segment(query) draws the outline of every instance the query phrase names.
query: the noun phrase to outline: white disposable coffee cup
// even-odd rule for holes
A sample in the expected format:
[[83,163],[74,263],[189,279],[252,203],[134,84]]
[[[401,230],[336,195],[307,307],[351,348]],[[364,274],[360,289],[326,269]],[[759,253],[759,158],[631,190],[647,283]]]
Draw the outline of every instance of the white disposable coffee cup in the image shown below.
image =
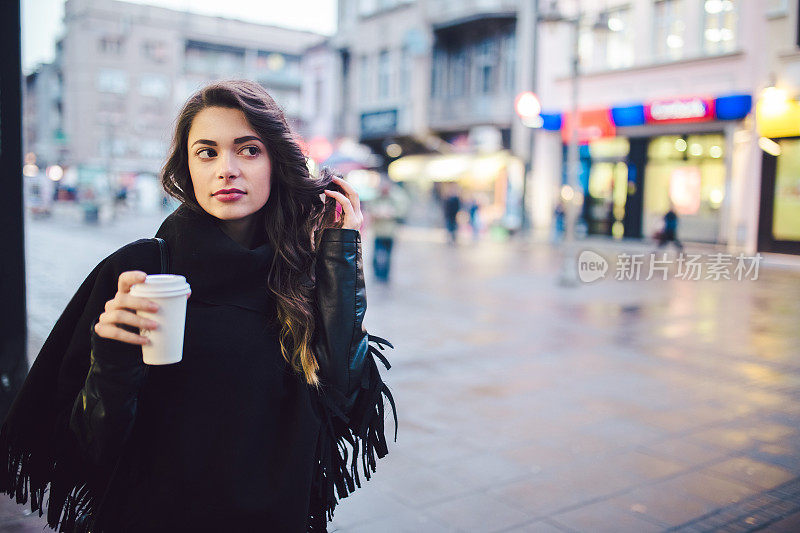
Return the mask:
[[160,326],[157,330],[141,329],[140,334],[148,338],[152,343],[142,346],[143,359],[144,363],[152,365],[163,365],[176,363],[182,361],[182,355],[186,316],[187,299],[191,289],[184,276],[168,274],[146,275],[145,282],[132,285],[130,291],[131,295],[146,298],[155,302],[160,307],[155,313],[136,309],[136,314],[158,322]]

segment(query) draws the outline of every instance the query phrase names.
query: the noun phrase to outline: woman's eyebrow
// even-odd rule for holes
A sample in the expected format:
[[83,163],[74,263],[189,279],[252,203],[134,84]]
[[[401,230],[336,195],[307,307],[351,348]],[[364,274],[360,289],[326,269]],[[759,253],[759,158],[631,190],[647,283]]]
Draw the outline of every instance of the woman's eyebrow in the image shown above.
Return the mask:
[[[255,136],[245,136],[234,139],[234,144],[239,144],[251,140],[260,141],[263,145],[263,141],[259,138]],[[213,146],[217,146],[216,142],[212,140],[203,139],[199,139],[194,141],[191,146],[199,143],[208,145]]]

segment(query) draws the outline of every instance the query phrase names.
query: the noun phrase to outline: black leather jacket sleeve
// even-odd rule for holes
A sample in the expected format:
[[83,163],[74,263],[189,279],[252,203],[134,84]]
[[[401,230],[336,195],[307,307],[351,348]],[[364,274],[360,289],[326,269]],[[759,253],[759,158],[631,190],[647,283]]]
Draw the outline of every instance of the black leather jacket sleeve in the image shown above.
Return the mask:
[[101,337],[93,330],[97,319],[91,324],[91,344],[90,367],[85,383],[74,403],[69,423],[70,430],[76,437],[84,454],[96,466],[112,466],[133,426],[135,420],[138,395],[147,373],[147,365],[143,363],[140,346]]
[[[126,270],[141,270],[147,272],[157,272],[160,265],[160,252],[154,243],[142,240],[132,245],[127,245],[108,258],[99,272],[84,313],[90,318],[84,324],[88,323],[88,373],[85,368],[81,374],[85,379],[72,404],[71,412],[64,414],[66,424],[81,452],[90,463],[102,467],[114,466],[134,423],[138,396],[148,371],[148,366],[143,362],[141,346],[101,337],[93,330],[105,305],[116,293],[119,275]],[[138,334],[138,329],[128,326],[122,327]]]
[[349,414],[357,398],[360,389],[361,379],[369,352],[368,335],[362,324],[367,307],[360,234],[358,230],[329,228],[324,231],[316,257],[315,274],[316,278],[315,297],[318,314],[315,348],[319,363],[323,386],[336,390],[333,396],[345,414]]

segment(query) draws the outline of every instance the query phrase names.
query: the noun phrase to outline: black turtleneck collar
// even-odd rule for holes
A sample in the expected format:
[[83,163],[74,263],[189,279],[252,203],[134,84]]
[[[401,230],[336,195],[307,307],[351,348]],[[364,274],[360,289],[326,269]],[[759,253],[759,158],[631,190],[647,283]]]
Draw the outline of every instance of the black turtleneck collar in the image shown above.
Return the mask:
[[172,273],[185,276],[192,289],[191,300],[200,301],[212,304],[229,304],[271,315],[273,314],[273,304],[267,288],[267,275],[274,251],[270,243],[264,242],[251,250],[236,242],[220,227],[220,220],[204,211],[199,213],[182,204],[163,221],[155,236],[165,239],[169,248]]

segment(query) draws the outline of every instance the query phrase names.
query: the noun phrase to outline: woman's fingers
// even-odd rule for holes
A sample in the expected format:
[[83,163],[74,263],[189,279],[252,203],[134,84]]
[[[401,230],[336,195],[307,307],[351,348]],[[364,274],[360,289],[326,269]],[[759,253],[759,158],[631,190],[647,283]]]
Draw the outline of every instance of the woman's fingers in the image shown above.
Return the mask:
[[125,271],[118,277],[118,291],[113,299],[106,302],[105,307],[105,312],[101,314],[93,329],[101,337],[112,339],[131,344],[148,344],[149,340],[145,337],[128,330],[127,327],[152,330],[160,328],[158,322],[147,318],[136,313],[137,310],[155,313],[159,308],[158,304],[149,299],[130,295],[130,289],[134,284],[143,283],[146,279],[146,273],[141,271]]
[[118,292],[123,293],[128,293],[132,285],[139,283],[143,283],[146,279],[146,273],[142,271],[128,271],[121,273],[118,279]]
[[141,297],[134,296],[129,293],[118,293],[117,297],[112,302],[111,308],[121,308],[151,312],[156,312],[159,308],[158,304],[151,300]]
[[154,330],[159,328],[159,324],[155,321],[136,314],[130,311],[121,309],[117,309],[103,314],[108,316],[105,319],[100,321],[115,324],[123,324],[132,326],[141,329],[147,329]]
[[348,198],[351,202],[355,211],[360,210],[360,199],[358,194],[354,187],[345,180],[336,176],[333,177],[334,182],[340,186],[345,192]]
[[150,342],[146,337],[130,332],[124,330],[112,324],[101,322],[95,324],[94,329],[98,336],[130,344],[144,345]]
[[363,222],[363,215],[360,208],[360,199],[354,187],[343,179],[338,177],[333,177],[333,182],[340,186],[345,194],[335,191],[324,189],[324,194],[333,197],[342,206],[343,214],[343,228],[359,230]]
[[353,217],[355,216],[355,212],[352,204],[348,197],[338,192],[325,189],[324,193],[332,197],[341,205],[346,217],[348,216]]

